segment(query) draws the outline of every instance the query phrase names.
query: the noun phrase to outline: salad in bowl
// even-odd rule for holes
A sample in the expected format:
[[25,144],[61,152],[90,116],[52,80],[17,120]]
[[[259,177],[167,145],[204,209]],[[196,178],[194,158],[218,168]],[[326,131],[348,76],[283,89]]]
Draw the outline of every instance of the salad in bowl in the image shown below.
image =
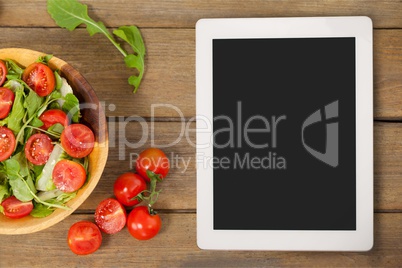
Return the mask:
[[108,152],[106,122],[104,113],[93,90],[84,78],[71,66],[58,58],[35,51],[22,49],[0,49],[0,233],[7,234],[29,233],[47,228],[68,216],[89,196],[99,180],[106,162]]

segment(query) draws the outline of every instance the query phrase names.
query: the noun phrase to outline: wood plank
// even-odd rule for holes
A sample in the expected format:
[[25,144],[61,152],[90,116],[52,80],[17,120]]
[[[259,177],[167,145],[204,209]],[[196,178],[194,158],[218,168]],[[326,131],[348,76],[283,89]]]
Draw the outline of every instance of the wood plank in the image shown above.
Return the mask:
[[374,115],[376,119],[402,120],[402,108],[400,101],[402,98],[402,31],[394,31],[386,30],[384,31],[374,31]]
[[[235,0],[223,1],[218,0],[202,1],[193,0],[151,1],[144,0],[136,1],[125,0],[115,1],[111,6],[110,1],[104,0],[93,1],[89,0],[82,0],[81,2],[89,5],[89,15],[95,19],[100,20],[112,27],[135,24],[141,27],[180,27],[193,28],[197,20],[201,18],[232,17],[259,17],[324,16],[355,16],[364,15],[372,18],[376,28],[402,28],[402,3],[396,0],[390,1],[339,0],[335,1],[300,1],[296,0],[280,1],[248,0],[239,2]],[[5,1],[1,4],[2,14],[0,18],[0,25],[9,26],[38,27],[55,25],[46,11],[46,1],[36,1],[21,0],[17,1]],[[130,10],[130,12],[121,12],[125,10]]]
[[[192,144],[196,141],[194,132],[190,133],[188,141],[185,135],[180,138],[181,132],[183,127],[180,122],[155,122],[153,127],[150,122],[142,123],[147,127],[143,128],[140,123],[132,122],[127,124],[123,122],[117,123],[109,122],[109,136],[116,143],[110,142],[109,158],[103,175],[95,190],[79,209],[83,211],[93,211],[102,199],[113,196],[113,184],[116,178],[124,172],[133,171],[132,167],[136,154],[151,146],[169,145],[177,140],[176,144],[163,149],[171,161],[172,167],[166,179],[159,185],[163,190],[156,205],[156,209],[181,210],[196,210],[196,161],[195,148]],[[375,160],[374,183],[375,209],[381,211],[402,211],[402,165],[402,123],[375,123]],[[144,131],[148,131],[148,136],[142,136]],[[189,126],[189,130],[194,128],[194,124]],[[150,137],[154,132],[154,140]],[[138,143],[142,138],[145,142]],[[131,148],[140,145],[139,148]],[[119,161],[120,157],[125,158]],[[132,153],[132,159],[129,158]]]
[[[144,29],[143,33],[148,51],[146,58],[147,68],[142,85],[137,94],[131,94],[131,88],[125,81],[131,73],[124,65],[121,54],[102,36],[98,35],[91,37],[82,29],[72,32],[61,29],[26,29],[2,28],[2,35],[7,37],[2,42],[0,47],[24,47],[53,54],[63,59],[80,71],[93,87],[104,104],[108,116],[128,116],[135,115],[145,117],[181,117],[192,117],[195,113],[195,49],[194,30],[188,29]],[[402,120],[402,107],[399,102],[402,97],[402,30],[376,30],[374,36],[374,93],[375,103],[374,110],[376,119]],[[171,106],[152,108],[154,104],[167,104]],[[29,34],[38,37],[32,40],[26,40]]]
[[[153,110],[156,117],[170,117],[195,116],[195,57],[194,30],[158,29],[143,30],[143,33],[148,52],[146,58],[146,72],[140,88],[137,94],[131,94],[133,88],[127,84],[127,79],[133,73],[125,67],[122,56],[104,36],[98,35],[91,37],[82,29],[72,32],[62,29],[27,29],[3,28],[2,34],[9,37],[2,41],[0,48],[13,47],[23,47],[52,54],[68,62],[82,74],[94,88],[100,100],[104,101],[107,115],[112,116],[130,116],[134,115],[146,117],[152,116]],[[170,107],[152,109],[154,104],[166,104]],[[38,36],[32,40],[27,39],[28,35]],[[81,40],[78,44],[76,40]]]
[[402,137],[402,123],[376,123],[374,131],[374,185],[375,209],[382,210],[402,210],[402,182],[401,178],[402,174],[402,145],[401,141]]
[[[196,240],[196,214],[167,214],[161,213],[163,225],[161,231],[156,237],[148,241],[138,241],[131,237],[126,228],[114,235],[103,235],[103,243],[99,250],[90,255],[77,257],[69,250],[66,240],[68,229],[75,222],[81,220],[88,220],[93,221],[93,215],[72,215],[60,223],[48,229],[34,234],[15,236],[0,236],[0,244],[5,245],[2,249],[1,267],[59,266],[61,263],[63,267],[87,266],[94,267],[114,267],[123,265],[127,266],[166,267],[216,267],[221,266],[228,267],[283,266],[312,267],[398,267],[402,262],[402,213],[395,213],[375,214],[375,247],[369,252],[356,253],[316,252],[286,252],[250,251],[209,251],[197,249]],[[17,249],[25,254],[15,255]]]

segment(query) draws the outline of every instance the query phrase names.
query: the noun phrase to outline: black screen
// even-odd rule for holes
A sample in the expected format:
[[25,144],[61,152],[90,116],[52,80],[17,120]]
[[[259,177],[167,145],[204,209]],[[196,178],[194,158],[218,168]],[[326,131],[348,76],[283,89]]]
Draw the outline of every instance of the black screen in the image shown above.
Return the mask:
[[214,132],[213,187],[214,230],[356,230],[356,166],[355,95],[356,91],[355,66],[355,38],[285,38],[281,39],[213,39],[213,128]]

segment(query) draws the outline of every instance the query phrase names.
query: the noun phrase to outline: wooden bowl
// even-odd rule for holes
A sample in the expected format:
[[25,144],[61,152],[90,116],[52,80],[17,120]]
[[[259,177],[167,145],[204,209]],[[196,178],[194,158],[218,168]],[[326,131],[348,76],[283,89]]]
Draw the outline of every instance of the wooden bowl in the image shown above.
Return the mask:
[[[89,108],[81,110],[82,116],[81,121],[92,129],[95,135],[95,146],[89,157],[89,168],[90,178],[88,182],[78,191],[77,196],[68,202],[67,206],[71,208],[70,210],[57,209],[50,215],[44,218],[36,218],[29,216],[19,219],[9,219],[0,212],[0,234],[22,234],[31,233],[45,229],[61,221],[77,209],[88,197],[94,189],[100,179],[105,166],[108,154],[108,144],[107,125],[104,112],[93,89],[81,74],[70,65],[63,60],[53,57],[49,62],[49,66],[54,70],[58,69],[61,70],[62,77],[66,78],[73,89],[74,93],[80,101],[80,104],[89,104]],[[46,54],[26,49],[14,48],[8,48],[6,49],[0,49],[0,59],[12,59],[21,66],[25,67],[37,60],[41,56]]]

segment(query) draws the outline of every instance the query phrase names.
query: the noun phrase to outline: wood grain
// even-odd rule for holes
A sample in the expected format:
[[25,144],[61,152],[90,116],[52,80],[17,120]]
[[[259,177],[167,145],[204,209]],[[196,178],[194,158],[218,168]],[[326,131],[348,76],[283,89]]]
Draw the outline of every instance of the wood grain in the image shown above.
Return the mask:
[[[0,48],[17,47],[28,48],[53,54],[66,61],[83,74],[102,101],[108,118],[111,144],[106,168],[97,187],[76,213],[49,229],[29,235],[11,236],[0,235],[0,267],[88,266],[114,267],[118,266],[187,267],[268,267],[272,266],[323,267],[400,267],[402,262],[402,156],[402,124],[388,121],[402,121],[402,76],[402,4],[400,0],[383,1],[347,0],[312,1],[218,0],[205,1],[189,0],[121,0],[117,1],[99,0],[82,0],[89,8],[89,14],[96,20],[101,20],[110,28],[133,23],[141,28],[147,48],[145,77],[138,93],[134,96],[125,80],[131,73],[126,68],[119,53],[101,34],[90,37],[83,27],[72,32],[57,27],[46,11],[46,0],[16,0],[12,1],[0,1],[0,28],[3,37]],[[196,203],[195,150],[186,139],[182,139],[176,144],[164,150],[169,154],[191,160],[188,169],[182,173],[184,163],[173,168],[165,181],[159,185],[163,188],[157,208],[161,213],[163,224],[161,233],[152,240],[140,242],[131,238],[126,229],[115,235],[104,235],[102,247],[93,255],[78,257],[69,251],[66,241],[68,229],[77,220],[93,220],[93,212],[99,201],[111,196],[114,179],[123,172],[131,171],[130,153],[137,153],[151,145],[151,139],[147,136],[145,144],[139,144],[143,132],[147,127],[149,136],[154,129],[156,144],[164,144],[175,141],[180,132],[181,115],[187,120],[195,115],[195,24],[199,18],[226,17],[258,17],[329,16],[334,15],[365,15],[372,18],[374,26],[374,105],[375,119],[385,121],[375,123],[375,186],[375,219],[375,247],[369,252],[358,253],[316,252],[288,252],[202,251],[196,247]],[[168,104],[172,106],[151,110],[154,104]],[[152,116],[157,117],[154,126],[149,125]],[[141,121],[135,119],[146,119],[146,127],[142,129]],[[194,133],[190,133],[190,140],[194,141]],[[24,254],[16,255],[16,249]]]
[[[113,5],[109,0],[81,0],[89,6],[89,14],[96,20],[101,20],[107,25],[112,27],[135,24],[141,27],[170,27],[193,28],[197,20],[201,18],[234,17],[264,17],[317,16],[353,16],[362,15],[371,17],[376,28],[402,28],[402,3],[397,0],[389,1],[361,0],[301,1],[296,0],[280,1],[251,0],[245,1],[230,0],[226,1],[215,0],[202,2],[195,0],[175,0],[167,1],[161,0],[149,1],[145,0],[135,1],[127,0],[113,1]],[[51,27],[56,26],[46,11],[46,1],[35,1],[22,0],[18,1],[1,1],[0,25],[9,26],[38,27]],[[130,12],[121,12],[126,10]]]
[[[133,171],[133,164],[136,155],[144,149],[154,145],[173,145],[163,149],[171,161],[172,168],[166,179],[158,187],[164,189],[156,205],[156,209],[171,210],[185,210],[196,211],[196,161],[195,148],[192,144],[196,141],[194,132],[189,132],[189,140],[184,134],[181,138],[181,132],[184,127],[181,122],[155,122],[153,126],[149,121],[142,124],[135,122],[122,122],[116,121],[109,121],[109,135],[111,141],[115,140],[120,142],[110,142],[109,158],[103,175],[96,189],[79,209],[83,211],[93,211],[101,200],[112,196],[113,182],[123,172]],[[375,205],[376,211],[402,211],[402,141],[402,123],[375,123],[375,141],[374,145],[375,155],[374,189]],[[194,129],[194,123],[187,128]],[[148,136],[143,136],[143,132],[148,132]],[[153,140],[150,135],[154,135]]]
[[[103,235],[103,243],[99,250],[89,256],[77,256],[70,252],[66,240],[69,227],[75,222],[81,220],[93,221],[93,215],[73,215],[44,232],[21,236],[0,236],[0,244],[7,243],[7,247],[3,247],[0,262],[0,267],[40,267],[44,264],[66,267],[115,267],[119,265],[141,267],[269,267],[291,266],[302,267],[398,267],[402,262],[402,224],[402,214],[386,213],[376,213],[375,218],[375,246],[370,252],[353,253],[321,252],[292,252],[244,251],[210,251],[198,249],[196,243],[196,214],[161,213],[163,225],[160,232],[154,239],[147,241],[138,241],[131,237],[126,228],[114,235]],[[19,254],[17,259],[15,255],[16,249],[25,254]]]
[[375,31],[374,34],[374,111],[375,119],[402,120],[402,106],[400,101],[402,98],[402,31],[385,30],[383,31]]
[[[146,70],[143,82],[137,94],[131,94],[132,88],[125,82],[131,73],[123,64],[122,56],[102,35],[96,35],[90,38],[85,30],[81,29],[71,32],[61,29],[27,29],[3,28],[2,32],[7,38],[2,41],[0,47],[25,47],[52,54],[68,62],[84,76],[95,90],[100,100],[104,102],[106,114],[110,116],[120,116],[163,117],[168,118],[191,117],[195,115],[195,42],[194,29],[146,29],[142,31],[148,51],[146,58]],[[402,120],[402,106],[399,101],[402,97],[402,30],[375,30],[374,35],[374,110],[376,119]],[[27,44],[26,37],[29,33],[37,37]],[[168,107],[155,107],[155,104],[168,104]]]

